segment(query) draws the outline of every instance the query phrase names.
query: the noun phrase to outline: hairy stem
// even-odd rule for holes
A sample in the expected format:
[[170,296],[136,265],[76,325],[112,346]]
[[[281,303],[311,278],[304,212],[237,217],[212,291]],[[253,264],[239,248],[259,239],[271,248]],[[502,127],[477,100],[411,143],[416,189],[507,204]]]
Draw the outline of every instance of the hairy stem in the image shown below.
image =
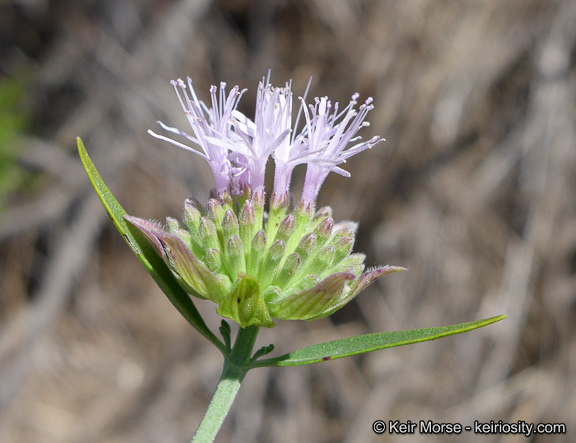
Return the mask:
[[238,334],[233,348],[229,355],[225,357],[223,370],[216,390],[208,408],[192,440],[192,443],[204,443],[213,442],[227,415],[240,388],[242,382],[246,374],[249,369],[248,365],[259,329],[256,325],[246,328],[241,328]]

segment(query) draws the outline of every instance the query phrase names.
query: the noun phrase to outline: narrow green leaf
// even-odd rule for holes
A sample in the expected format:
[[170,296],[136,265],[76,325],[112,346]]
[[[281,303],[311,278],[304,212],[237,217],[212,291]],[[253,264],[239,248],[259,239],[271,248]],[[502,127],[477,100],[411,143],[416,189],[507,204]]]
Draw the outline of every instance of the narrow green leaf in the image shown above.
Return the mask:
[[278,357],[253,362],[250,368],[265,367],[298,366],[336,359],[383,349],[428,341],[477,329],[499,321],[506,318],[506,314],[477,321],[441,327],[392,332],[377,333],[336,340],[305,347]]
[[259,358],[270,353],[274,350],[274,346],[275,345],[271,344],[270,345],[261,347],[258,351],[257,350],[251,359],[251,361],[255,361]]
[[82,162],[92,184],[112,221],[126,242],[170,301],[191,325],[224,353],[226,353],[226,347],[210,330],[197,310],[189,295],[181,288],[164,262],[141,232],[124,220],[125,211],[108,189],[90,158],[80,138],[77,138],[78,149]]
[[231,350],[231,328],[228,322],[224,319],[221,320],[221,325],[219,329],[220,332],[224,340],[225,345],[228,350]]

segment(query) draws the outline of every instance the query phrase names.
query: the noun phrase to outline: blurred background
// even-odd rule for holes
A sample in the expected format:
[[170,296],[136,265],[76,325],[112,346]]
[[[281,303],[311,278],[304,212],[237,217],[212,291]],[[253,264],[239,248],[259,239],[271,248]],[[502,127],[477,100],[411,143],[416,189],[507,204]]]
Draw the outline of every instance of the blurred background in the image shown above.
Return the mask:
[[[222,362],[220,354],[179,316],[114,229],[81,167],[74,138],[80,135],[108,186],[130,214],[145,218],[179,217],[183,200],[190,194],[204,201],[212,184],[210,169],[197,157],[146,134],[159,121],[185,129],[187,125],[169,80],[190,75],[201,99],[208,100],[208,87],[221,81],[249,89],[240,107],[249,116],[253,111],[257,82],[272,69],[272,83],[280,86],[292,78],[295,96],[303,94],[310,75],[313,79],[309,97],[326,95],[345,104],[354,92],[375,98],[364,138],[379,134],[388,140],[344,165],[353,178],[330,176],[320,194],[320,205],[332,205],[337,220],[350,219],[361,222],[356,251],[366,252],[369,265],[390,264],[408,267],[410,271],[385,277],[331,318],[313,322],[283,322],[261,333],[257,346],[275,343],[279,353],[317,342],[364,333],[448,325],[506,313],[506,321],[464,335],[312,366],[251,371],[219,436],[219,442],[358,442],[405,441],[402,437],[376,436],[370,426],[375,419],[431,420],[472,425],[474,421],[566,422],[567,436],[482,436],[482,442],[510,441],[565,442],[576,432],[576,197],[576,2],[569,0],[448,1],[304,0],[1,0],[0,11],[0,442],[188,442],[201,418],[217,382]],[[211,302],[196,303],[213,330],[220,324]],[[451,441],[447,438],[413,435],[409,441]],[[301,186],[304,170],[296,170],[295,184]],[[470,433],[452,439],[470,442]]]

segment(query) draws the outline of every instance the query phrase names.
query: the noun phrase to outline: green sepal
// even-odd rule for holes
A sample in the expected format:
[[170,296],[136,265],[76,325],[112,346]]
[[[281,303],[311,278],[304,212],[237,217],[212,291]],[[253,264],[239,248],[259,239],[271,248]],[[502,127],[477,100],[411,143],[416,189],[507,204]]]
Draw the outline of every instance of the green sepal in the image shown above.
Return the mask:
[[294,212],[296,228],[295,229],[296,238],[300,238],[310,231],[311,226],[314,216],[311,211],[306,210],[299,206]]
[[258,275],[261,266],[266,254],[266,236],[264,230],[259,230],[255,235],[251,243],[250,253],[247,265],[247,274],[254,276]]
[[372,283],[384,276],[391,273],[405,270],[407,268],[391,266],[383,266],[371,270],[363,274],[352,282],[342,291],[339,299],[334,301],[336,302],[322,313],[318,315],[309,318],[306,320],[315,320],[323,318],[333,313],[341,308],[359,294],[364,289]]
[[205,261],[206,265],[211,272],[216,273],[220,273],[222,266],[222,254],[218,249],[209,248],[206,252],[205,257]]
[[334,246],[326,246],[321,249],[317,252],[315,256],[310,259],[308,265],[308,272],[313,274],[320,275],[324,271],[331,268],[333,263],[335,254],[335,250]]
[[321,248],[328,241],[332,234],[332,230],[334,225],[334,222],[332,218],[329,217],[324,219],[314,228],[313,233],[316,234],[316,247]]
[[238,236],[232,235],[228,241],[226,247],[226,259],[228,263],[229,275],[233,281],[239,273],[246,273],[246,267],[243,250],[243,246],[241,241]]
[[[166,229],[169,233],[177,236],[182,239],[189,248],[194,252],[194,243],[191,235],[189,231],[180,227],[179,222],[175,219],[171,217],[166,217]],[[199,256],[201,257],[204,255],[202,254]]]
[[328,206],[325,206],[316,211],[311,222],[311,228],[313,228],[317,226],[320,222],[327,218],[332,218],[332,208]]
[[254,228],[256,232],[264,228],[264,206],[265,194],[263,189],[259,189],[252,191],[251,198],[252,196],[252,202],[254,213],[254,217],[255,221]]
[[295,228],[295,219],[293,215],[289,213],[280,224],[276,233],[275,241],[283,241],[285,244],[294,232]]
[[365,259],[365,255],[360,253],[352,253],[339,262],[339,263],[331,268],[331,272],[350,272],[358,276],[361,274],[365,267],[364,263]]
[[[286,219],[287,201],[283,200],[276,200],[275,198],[271,198],[270,207],[269,211],[268,218],[266,225],[266,234],[267,238],[271,240],[275,239],[278,231],[282,223]],[[294,220],[292,216],[292,224],[291,229],[293,232],[294,226]]]
[[317,275],[311,274],[306,274],[295,281],[289,287],[285,292],[284,290],[284,296],[289,295],[295,294],[309,289],[321,282],[321,278]]
[[325,246],[312,255],[296,272],[293,277],[293,281],[297,282],[302,279],[306,278],[306,276],[313,275],[319,276],[324,273],[330,274],[334,274],[331,267],[332,262],[334,257],[335,249],[333,246]]
[[345,287],[346,283],[355,278],[354,274],[344,273],[340,273],[331,275],[311,288],[288,296],[283,297],[277,302],[269,302],[268,307],[272,316],[275,318],[285,320],[305,320],[319,316],[331,308],[334,303],[336,303]]
[[280,240],[273,243],[268,251],[265,259],[261,269],[258,275],[261,286],[265,288],[274,280],[275,276],[278,271],[278,267],[284,255],[285,249],[285,243]]
[[252,326],[258,326],[270,328],[276,326],[271,318],[262,294],[258,280],[251,276],[244,274],[240,274],[236,286],[220,304],[217,310],[218,314],[224,317],[234,319],[243,329]]
[[200,221],[199,232],[203,242],[204,249],[206,250],[210,248],[221,250],[221,243],[218,235],[217,228],[213,221],[209,217],[203,216]]
[[264,299],[267,303],[280,300],[284,297],[284,295],[280,288],[276,286],[268,286],[263,292],[263,297]]
[[201,261],[197,259],[182,239],[161,229],[157,225],[146,220],[131,216],[124,216],[124,218],[146,235],[173,271],[175,276],[188,292],[198,297],[211,300],[218,303],[227,295],[231,285],[225,277],[214,273]]
[[334,256],[332,264],[335,265],[349,255],[352,251],[355,239],[355,231],[349,228],[345,228],[340,230],[333,234],[333,237],[330,241],[330,245],[334,246]]
[[313,233],[309,233],[302,237],[297,247],[296,246],[295,252],[299,255],[302,264],[306,262],[309,256],[315,251],[317,243],[317,235]]
[[239,223],[237,218],[233,211],[229,209],[225,213],[222,223],[223,237],[223,244],[226,244],[231,237],[233,236],[240,237],[239,228]]
[[252,240],[256,233],[256,228],[254,208],[251,200],[246,200],[243,205],[240,213],[239,222],[239,236],[242,241],[245,253],[248,254],[250,250]]
[[207,210],[207,215],[213,222],[217,227],[221,226],[225,214],[225,210],[222,206],[220,202],[214,198],[212,198],[208,201]]
[[281,270],[277,275],[272,284],[278,286],[283,289],[287,286],[293,276],[300,265],[301,260],[298,253],[291,253],[286,259]]
[[202,216],[202,205],[193,197],[189,197],[184,201],[183,220],[190,235],[191,248],[194,254],[198,257],[203,257],[205,251],[202,239],[199,232],[200,221]]
[[171,234],[179,235],[177,231],[182,230],[178,221],[172,217],[166,217],[166,230]]
[[211,193],[211,197],[216,199],[224,211],[230,210],[235,211],[233,210],[237,207],[231,196],[228,192],[229,191],[224,191],[220,192],[216,192],[215,195]]

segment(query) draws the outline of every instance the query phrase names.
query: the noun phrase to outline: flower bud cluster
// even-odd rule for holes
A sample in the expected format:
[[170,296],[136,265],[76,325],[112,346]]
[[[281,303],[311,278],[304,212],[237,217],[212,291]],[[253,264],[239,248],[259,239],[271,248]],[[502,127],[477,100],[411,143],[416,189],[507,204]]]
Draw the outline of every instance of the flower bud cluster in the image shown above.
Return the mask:
[[389,266],[379,267],[363,274],[365,255],[352,252],[357,224],[349,222],[334,224],[330,208],[323,208],[315,213],[303,205],[293,210],[277,199],[272,199],[269,215],[264,210],[264,191],[258,190],[233,199],[227,194],[217,194],[204,208],[193,197],[185,200],[182,224],[170,217],[164,225],[127,215],[127,220],[142,231],[160,254],[181,285],[189,294],[215,302],[218,306],[217,312],[224,317],[234,319],[242,328],[253,325],[269,327],[275,326],[272,318],[284,320],[312,320],[326,317],[346,304],[368,285],[382,276],[401,269]]

